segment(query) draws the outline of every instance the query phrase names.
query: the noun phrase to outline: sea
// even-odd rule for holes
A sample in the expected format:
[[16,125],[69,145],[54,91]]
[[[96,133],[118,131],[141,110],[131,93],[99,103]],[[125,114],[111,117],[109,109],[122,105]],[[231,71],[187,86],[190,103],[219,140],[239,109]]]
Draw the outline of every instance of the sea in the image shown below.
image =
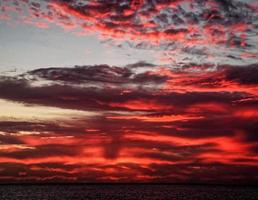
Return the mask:
[[113,185],[107,184],[51,184],[35,185],[31,184],[19,185],[11,185],[5,184],[0,186],[0,199],[3,200],[258,200],[258,187],[252,186],[229,186],[221,185],[217,186],[211,185],[175,185],[157,184],[153,185],[149,184],[117,184]]

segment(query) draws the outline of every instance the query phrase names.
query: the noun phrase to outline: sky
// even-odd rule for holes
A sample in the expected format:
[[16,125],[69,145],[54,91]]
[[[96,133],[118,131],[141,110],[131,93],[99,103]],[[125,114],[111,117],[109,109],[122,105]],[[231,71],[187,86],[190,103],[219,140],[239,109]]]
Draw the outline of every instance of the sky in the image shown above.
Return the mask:
[[258,182],[258,13],[258,2],[254,0],[36,0],[0,0],[0,183],[47,182],[142,182],[253,184]]

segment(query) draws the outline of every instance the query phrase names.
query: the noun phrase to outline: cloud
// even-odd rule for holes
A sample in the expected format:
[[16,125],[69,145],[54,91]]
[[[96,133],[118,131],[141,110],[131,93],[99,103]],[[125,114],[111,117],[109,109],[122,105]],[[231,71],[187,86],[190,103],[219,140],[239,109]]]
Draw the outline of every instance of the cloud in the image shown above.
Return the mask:
[[[157,68],[157,71],[148,71],[141,73],[134,72],[127,67],[123,68],[104,66],[87,66],[77,67],[71,68],[48,68],[35,70],[14,78],[7,77],[3,77],[0,84],[1,92],[0,97],[4,99],[27,103],[71,109],[86,110],[143,110],[152,111],[172,109],[176,111],[178,106],[188,107],[196,104],[205,103],[216,103],[227,104],[249,98],[253,98],[255,91],[252,94],[253,87],[247,88],[236,81],[237,86],[224,84],[227,82],[228,74],[217,81],[217,86],[210,86],[205,83],[210,78],[212,79],[218,73],[225,73],[220,71],[203,75],[204,79],[200,74],[194,72],[190,73],[186,73],[175,70],[168,70],[166,73]],[[43,81],[50,81],[50,84],[42,84],[39,86],[33,86]],[[249,94],[248,89],[251,89]]]
[[[165,61],[166,65],[149,63],[142,61],[124,66],[92,65],[35,69],[12,77],[0,75],[0,103],[10,111],[7,105],[19,105],[17,112],[29,111],[20,107],[39,109],[43,106],[46,112],[30,118],[15,114],[0,115],[0,179],[4,182],[27,182],[90,181],[94,182],[117,181],[196,182],[207,183],[250,183],[257,182],[257,144],[257,98],[258,94],[256,53],[257,45],[256,39],[257,29],[257,4],[253,1],[208,0],[144,1],[140,0],[132,1],[86,1],[68,0],[30,1],[24,0],[19,2],[11,0],[1,4],[0,19],[12,24],[14,15],[20,15],[19,22],[46,29],[56,25],[76,35],[95,34],[104,42],[108,40],[119,46],[127,45],[137,49],[152,50],[158,59]],[[51,119],[46,117],[56,108],[60,111]]]
[[[129,42],[131,47],[156,50],[165,50],[169,52],[165,55],[167,60],[174,59],[177,63],[183,62],[187,59],[193,61],[196,56],[217,61],[221,59],[220,64],[229,63],[237,63],[246,64],[248,59],[249,64],[254,63],[257,56],[254,51],[257,49],[257,43],[254,36],[257,32],[257,27],[255,22],[257,18],[257,6],[253,0],[247,2],[242,0],[232,1],[203,0],[195,1],[184,0],[178,1],[128,1],[98,1],[94,2],[88,1],[83,2],[78,1],[53,0],[40,2],[36,1],[25,2],[18,4],[13,1],[3,3],[1,17],[3,20],[7,19],[6,14],[13,13],[18,13],[23,16],[22,21],[36,26],[40,28],[48,28],[53,24],[61,27],[66,30],[76,32],[75,35],[92,34],[98,34],[101,39],[105,40],[112,39],[124,46],[124,41]],[[244,60],[241,55],[254,55]],[[175,52],[181,56],[174,57]]]
[[124,84],[129,83],[140,82],[144,83],[148,82],[157,83],[161,83],[165,81],[166,77],[155,74],[141,73],[137,74],[130,68],[143,67],[149,67],[149,63],[138,63],[125,67],[118,67],[105,65],[85,66],[76,66],[73,68],[49,68],[39,69],[31,71],[24,75],[31,75],[35,78],[40,78],[48,80],[56,81],[60,81],[72,83],[94,82],[113,83],[119,83]]
[[257,76],[258,69],[258,65],[256,64],[245,67],[237,67],[229,68],[226,73],[226,79],[238,82],[241,84],[250,84],[257,85],[258,83],[258,74]]
[[[233,183],[236,178],[242,181],[255,181],[248,170],[254,172],[257,165],[257,100],[256,65],[237,66],[223,65],[219,66],[191,64],[175,68],[170,68],[141,62],[121,67],[104,65],[88,66],[78,66],[66,68],[42,68],[11,77],[2,76],[0,83],[0,98],[6,100],[2,103],[12,101],[28,107],[46,106],[50,109],[57,107],[61,109],[68,109],[94,112],[94,115],[79,115],[75,118],[71,115],[62,116],[62,121],[57,118],[53,120],[39,116],[35,119],[26,120],[9,118],[0,120],[0,167],[0,179],[6,182],[25,181],[94,181],[150,181],[165,182],[173,180],[180,182],[210,182]],[[220,174],[225,174],[224,178],[215,178]],[[230,170],[231,176],[225,175]],[[209,173],[211,167],[213,172]]]

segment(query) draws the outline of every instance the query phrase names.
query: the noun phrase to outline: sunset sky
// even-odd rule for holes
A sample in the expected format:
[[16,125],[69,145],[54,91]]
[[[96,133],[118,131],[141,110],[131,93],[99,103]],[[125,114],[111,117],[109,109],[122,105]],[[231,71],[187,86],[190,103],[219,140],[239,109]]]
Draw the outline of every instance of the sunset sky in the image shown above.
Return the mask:
[[183,183],[257,183],[258,177],[258,0],[0,0],[0,183],[19,182],[160,182]]

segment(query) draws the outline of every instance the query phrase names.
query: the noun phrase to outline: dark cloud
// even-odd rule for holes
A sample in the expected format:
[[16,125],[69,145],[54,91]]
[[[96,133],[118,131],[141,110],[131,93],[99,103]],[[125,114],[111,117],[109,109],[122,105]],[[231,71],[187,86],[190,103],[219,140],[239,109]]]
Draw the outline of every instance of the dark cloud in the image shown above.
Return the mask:
[[33,77],[37,77],[48,80],[58,81],[62,81],[71,83],[75,82],[76,83],[93,81],[100,82],[117,83],[121,83],[126,82],[126,79],[130,79],[129,78],[132,74],[132,73],[128,68],[111,67],[107,65],[98,65],[96,66],[76,66],[73,68],[47,68],[35,70],[28,73],[28,75],[32,75]]
[[253,65],[241,67],[230,67],[226,68],[226,79],[233,81],[239,82],[241,84],[258,84],[258,65],[256,64]]
[[[22,81],[8,81],[0,82],[0,88],[2,92],[0,95],[1,98],[19,102],[65,108],[85,110],[131,110],[130,107],[131,102],[138,101],[143,103],[149,100],[158,105],[185,106],[189,106],[193,104],[209,102],[228,103],[246,98],[248,95],[240,93],[216,92],[191,92],[183,94],[175,92],[171,92],[157,95],[145,90],[133,90],[132,92],[121,94],[124,89],[115,89],[92,87],[83,88],[66,85],[48,85],[37,87],[30,86],[28,82]],[[136,105],[135,110],[144,110],[146,109]],[[156,110],[155,106],[154,108],[149,110]],[[140,80],[138,80],[139,84],[141,84]]]
[[239,84],[239,87],[247,85],[257,85],[257,71],[258,67],[257,64],[256,64],[241,66],[224,65],[218,66],[216,70],[214,70],[214,66],[208,65],[200,65],[190,64],[188,65],[184,65],[182,69],[178,69],[180,74],[183,70],[182,76],[184,76],[187,71],[191,73],[195,71],[196,73],[197,74],[201,72],[206,71],[206,75],[204,76],[195,77],[191,79],[185,81],[185,85],[193,85],[195,84],[200,86],[201,87],[214,88],[223,87],[223,86],[227,81],[227,83],[232,85]]
[[75,156],[79,154],[82,148],[78,144],[74,145],[65,145],[51,144],[49,145],[41,145],[34,149],[25,149],[20,151],[8,152],[2,152],[0,153],[0,157],[5,157],[19,159],[23,160],[27,159],[40,158],[47,158],[55,156],[61,156],[59,157],[66,156]]
[[[5,135],[0,135],[0,140],[1,144],[24,144],[23,142],[16,137],[15,136],[11,136],[7,134]],[[16,131],[20,129],[16,127],[13,129],[16,129]]]
[[143,73],[136,74],[131,68],[138,68],[150,67],[155,66],[144,62],[140,62],[124,67],[118,67],[105,65],[85,66],[76,66],[72,68],[46,68],[34,70],[29,72],[23,76],[33,77],[33,79],[41,78],[42,79],[54,81],[61,81],[70,83],[74,83],[97,82],[109,83],[118,84],[118,83],[123,84],[138,82],[146,83],[150,82],[157,83],[162,83],[166,81],[166,77],[155,74]]
[[0,124],[0,131],[2,131],[8,133],[16,133],[18,129],[18,131],[38,131],[51,130],[58,131],[58,126],[54,124],[42,123],[33,122],[25,121],[1,121]]

